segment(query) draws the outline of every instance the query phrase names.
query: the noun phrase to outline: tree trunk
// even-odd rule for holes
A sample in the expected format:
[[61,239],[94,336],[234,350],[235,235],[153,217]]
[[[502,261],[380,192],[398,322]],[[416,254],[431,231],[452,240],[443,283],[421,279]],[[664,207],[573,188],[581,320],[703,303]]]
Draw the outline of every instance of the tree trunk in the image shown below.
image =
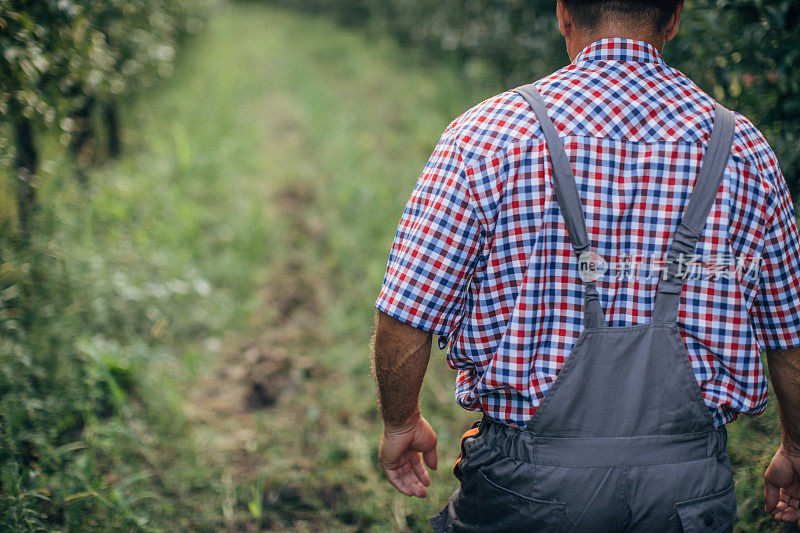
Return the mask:
[[76,110],[71,116],[75,125],[74,133],[68,149],[75,159],[77,168],[77,177],[81,183],[86,184],[86,169],[90,166],[94,150],[95,133],[91,118],[95,102],[94,97],[87,97],[83,105]]
[[30,119],[24,117],[19,111],[13,114],[14,139],[16,150],[15,166],[17,171],[17,211],[23,242],[29,241],[33,215],[37,207],[35,180],[38,164],[38,155],[34,141],[33,129]]
[[103,116],[107,133],[108,147],[108,154],[111,159],[116,159],[120,156],[122,147],[118,113],[116,104],[112,99],[103,104]]

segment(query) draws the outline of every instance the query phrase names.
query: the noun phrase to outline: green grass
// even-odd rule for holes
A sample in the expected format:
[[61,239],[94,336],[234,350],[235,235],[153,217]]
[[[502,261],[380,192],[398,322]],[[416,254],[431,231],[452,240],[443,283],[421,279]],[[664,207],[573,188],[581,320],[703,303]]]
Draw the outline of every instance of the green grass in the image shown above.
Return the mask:
[[[329,22],[248,2],[221,8],[202,35],[188,42],[174,76],[127,105],[124,116],[127,156],[92,173],[90,192],[73,183],[68,165],[53,155],[43,175],[41,229],[32,251],[4,251],[0,258],[0,291],[16,286],[23,294],[0,323],[19,332],[2,343],[1,382],[15,385],[1,397],[3,456],[0,516],[11,529],[274,530],[423,530],[456,485],[449,468],[456,458],[459,435],[477,415],[457,409],[452,394],[454,374],[436,351],[423,392],[423,412],[439,433],[440,465],[426,500],[408,499],[390,488],[377,465],[377,442],[381,430],[370,373],[368,348],[373,311],[397,221],[422,167],[447,123],[470,105],[502,88],[475,86],[448,67],[422,67],[400,47],[337,28]],[[736,462],[742,531],[766,531],[760,507],[760,475],[778,438],[773,410],[761,420],[740,422],[731,428],[731,454]],[[252,381],[269,387],[275,403],[255,409],[246,402]]]

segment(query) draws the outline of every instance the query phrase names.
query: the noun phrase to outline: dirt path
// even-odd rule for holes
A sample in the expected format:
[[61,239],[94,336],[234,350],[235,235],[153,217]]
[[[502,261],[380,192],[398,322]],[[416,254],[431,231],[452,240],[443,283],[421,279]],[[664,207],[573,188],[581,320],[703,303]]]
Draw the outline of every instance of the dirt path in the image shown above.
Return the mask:
[[[324,287],[311,272],[303,254],[290,253],[278,263],[271,265],[271,275],[261,292],[262,306],[252,315],[249,329],[260,332],[256,335],[232,331],[223,342],[223,354],[216,367],[197,382],[187,400],[186,410],[195,432],[195,439],[206,453],[209,460],[221,466],[225,473],[222,481],[232,493],[236,487],[253,485],[256,492],[263,490],[263,504],[294,504],[300,512],[304,510],[300,491],[295,488],[259,481],[259,469],[264,466],[264,458],[257,452],[270,444],[271,433],[265,429],[291,431],[291,418],[305,416],[297,408],[297,397],[312,394],[321,385],[320,380],[327,374],[310,355],[302,355],[303,349],[319,345],[322,336],[318,333]],[[313,189],[298,183],[280,188],[273,207],[288,229],[284,236],[288,250],[299,249],[307,239],[318,240],[322,227],[311,214],[315,200]],[[249,514],[236,509],[234,500],[224,509],[225,519],[232,530],[258,530],[258,500],[255,494]],[[264,521],[261,526],[267,529],[284,527]],[[295,466],[309,468],[309,464]]]
[[[368,348],[374,304],[386,264],[388,248],[405,201],[440,133],[456,112],[440,102],[455,99],[455,80],[393,64],[398,47],[369,41],[359,34],[342,30],[327,21],[244,3],[217,20],[213,36],[202,53],[216,53],[225,70],[215,67],[201,74],[212,101],[225,103],[226,112],[214,117],[214,123],[228,123],[235,135],[208,142],[215,147],[230,143],[229,153],[239,154],[234,167],[221,169],[226,184],[238,194],[226,204],[243,212],[222,214],[223,223],[234,218],[250,247],[240,251],[258,258],[243,275],[245,319],[220,336],[219,347],[185,393],[184,407],[200,457],[219,478],[213,482],[222,499],[221,518],[207,529],[217,531],[347,531],[426,530],[426,519],[454,489],[447,467],[436,473],[429,500],[409,500],[389,487],[377,463],[377,446],[381,429],[370,371]],[[440,455],[443,466],[455,460],[457,438],[475,417],[459,409],[452,400],[453,375],[440,355],[432,362],[423,403],[445,446]]]

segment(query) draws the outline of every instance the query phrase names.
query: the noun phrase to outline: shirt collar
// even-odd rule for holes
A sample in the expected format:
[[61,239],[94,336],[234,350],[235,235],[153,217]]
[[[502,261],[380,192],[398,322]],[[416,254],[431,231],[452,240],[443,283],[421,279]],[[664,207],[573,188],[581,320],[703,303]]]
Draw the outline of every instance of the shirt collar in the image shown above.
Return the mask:
[[655,47],[648,42],[631,39],[614,37],[597,40],[584,48],[571,63],[576,64],[605,61],[618,61],[663,64],[663,59]]

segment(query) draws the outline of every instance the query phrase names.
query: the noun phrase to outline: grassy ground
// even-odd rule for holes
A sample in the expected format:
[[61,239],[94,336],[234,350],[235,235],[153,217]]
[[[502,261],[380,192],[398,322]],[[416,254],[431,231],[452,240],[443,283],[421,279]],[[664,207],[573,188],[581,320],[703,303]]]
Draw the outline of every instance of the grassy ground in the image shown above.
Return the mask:
[[[15,479],[6,469],[3,487],[18,492],[4,500],[7,509],[38,509],[30,521],[100,529],[189,530],[422,530],[456,485],[448,467],[455,460],[459,435],[476,417],[457,408],[452,397],[453,374],[436,352],[423,392],[423,411],[439,433],[441,466],[426,500],[410,500],[393,491],[384,480],[376,461],[380,425],[369,368],[368,348],[374,303],[399,215],[421,169],[447,122],[470,105],[500,88],[478,88],[447,68],[424,68],[392,43],[370,41],[320,20],[242,2],[222,9],[203,36],[189,43],[175,76],[125,109],[127,157],[94,173],[90,196],[62,175],[58,160],[46,165],[43,204],[54,208],[41,216],[44,236],[37,245],[51,272],[61,268],[73,294],[59,323],[80,333],[69,337],[74,356],[91,370],[79,373],[84,385],[105,390],[111,404],[106,414],[88,416],[79,435],[62,440],[59,478],[34,457],[31,464],[52,478],[41,486],[18,472]],[[731,451],[736,464],[742,531],[764,531],[758,479],[776,442],[775,414],[738,424],[731,429]],[[25,257],[6,257],[1,275],[24,271]],[[41,496],[52,503],[37,508],[28,502]]]

